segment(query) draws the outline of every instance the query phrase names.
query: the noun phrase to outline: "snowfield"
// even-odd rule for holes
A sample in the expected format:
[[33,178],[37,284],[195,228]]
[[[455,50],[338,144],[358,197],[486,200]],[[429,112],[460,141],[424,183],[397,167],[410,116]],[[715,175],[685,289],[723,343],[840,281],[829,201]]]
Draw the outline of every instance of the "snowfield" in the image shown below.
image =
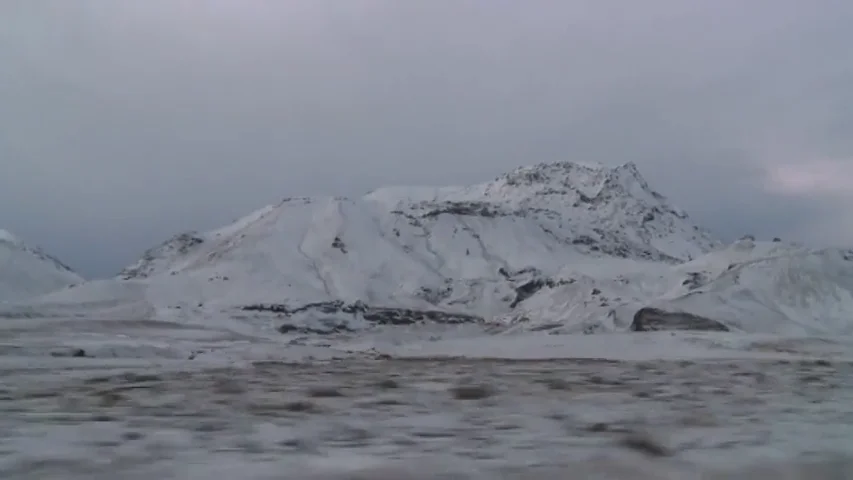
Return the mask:
[[751,478],[789,474],[789,478],[836,478],[853,469],[853,383],[853,249],[813,249],[780,241],[764,242],[746,238],[725,246],[648,186],[633,163],[613,168],[564,162],[523,167],[472,187],[384,187],[357,198],[289,198],[214,231],[182,233],[153,248],[114,278],[84,281],[53,258],[0,231],[0,455],[2,478],[205,478],[214,473],[246,478],[573,478]]
[[794,352],[753,357],[748,353],[722,360],[642,360],[635,350],[633,360],[583,359],[532,361],[453,359],[376,360],[339,351],[339,360],[302,358],[299,362],[258,360],[230,366],[162,359],[156,362],[42,356],[39,362],[0,363],[4,381],[0,395],[0,474],[6,479],[208,478],[211,474],[251,480],[286,478],[339,480],[368,479],[604,478],[608,479],[763,478],[820,479],[846,478],[853,464],[849,439],[853,432],[853,364],[850,359],[807,359]]

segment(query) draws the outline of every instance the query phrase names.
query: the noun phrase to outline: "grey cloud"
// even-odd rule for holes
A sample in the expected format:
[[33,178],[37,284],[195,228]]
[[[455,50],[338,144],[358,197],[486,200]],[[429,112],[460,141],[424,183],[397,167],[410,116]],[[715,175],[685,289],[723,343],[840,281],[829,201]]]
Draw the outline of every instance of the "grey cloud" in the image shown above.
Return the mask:
[[40,244],[84,272],[98,276],[114,272],[146,248],[179,231],[216,226],[283,196],[310,194],[357,194],[383,184],[438,184],[481,181],[520,164],[559,160],[599,161],[610,165],[635,160],[651,184],[727,239],[748,232],[815,240],[832,237],[853,243],[852,219],[839,198],[820,191],[787,195],[766,190],[767,172],[779,163],[805,164],[819,157],[853,162],[853,66],[848,53],[853,5],[843,0],[758,0],[607,2],[576,0],[430,2],[297,0],[287,2],[162,0],[95,2],[9,0],[0,4],[0,155],[0,225]]

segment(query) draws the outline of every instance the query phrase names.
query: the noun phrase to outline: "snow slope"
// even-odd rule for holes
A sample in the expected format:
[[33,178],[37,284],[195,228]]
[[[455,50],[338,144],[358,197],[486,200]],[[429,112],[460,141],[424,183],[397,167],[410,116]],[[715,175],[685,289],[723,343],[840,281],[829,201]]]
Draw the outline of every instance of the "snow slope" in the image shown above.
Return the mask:
[[552,333],[588,333],[630,330],[639,310],[651,306],[659,313],[687,312],[701,317],[705,323],[737,332],[808,334],[853,333],[848,313],[853,305],[853,263],[850,252],[840,249],[811,250],[779,242],[740,241],[725,248],[647,184],[632,162],[613,168],[564,162],[522,167],[483,184],[454,187],[384,187],[357,198],[288,198],[214,231],[183,233],[146,252],[139,261],[123,270],[119,276],[48,295],[29,305],[30,313],[77,311],[89,316],[96,312],[118,318],[151,318],[197,322],[201,319],[271,319],[283,333],[323,333],[359,330],[378,325],[482,323],[494,332],[545,331]]
[[17,301],[41,295],[75,284],[84,282],[82,278],[61,262],[37,248],[29,246],[6,230],[0,229],[0,302],[9,301]]
[[560,279],[576,278],[574,283],[543,291],[525,302],[524,309],[499,317],[499,321],[525,329],[554,327],[555,332],[571,333],[628,330],[639,308],[652,307],[669,312],[687,312],[713,320],[736,332],[800,335],[853,334],[853,250],[837,248],[814,249],[778,242],[760,242],[744,239],[691,261],[672,266],[657,266],[619,270],[599,269],[580,270],[570,266],[558,275]]
[[787,248],[771,247],[746,240],[736,244],[720,254],[730,262],[704,265],[693,262],[684,265],[682,271],[691,268],[713,279],[692,291],[662,299],[659,303],[665,309],[687,311],[717,319],[735,330],[809,335],[832,334],[853,334],[853,249],[830,248],[810,250],[794,246]]

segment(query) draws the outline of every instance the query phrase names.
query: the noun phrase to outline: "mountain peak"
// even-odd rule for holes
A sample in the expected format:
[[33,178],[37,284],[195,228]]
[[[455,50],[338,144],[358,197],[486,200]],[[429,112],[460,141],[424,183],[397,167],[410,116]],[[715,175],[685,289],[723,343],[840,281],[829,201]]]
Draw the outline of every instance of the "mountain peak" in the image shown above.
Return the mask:
[[607,183],[618,183],[624,186],[635,184],[648,191],[648,185],[634,162],[630,162],[612,167],[597,163],[584,163],[561,161],[562,162],[541,163],[533,165],[519,167],[498,177],[495,181],[511,186],[554,187],[565,187],[583,190],[600,187]]
[[615,166],[607,166],[596,163],[564,162],[543,163],[520,167],[500,176],[485,186],[482,193],[491,198],[515,199],[524,203],[538,203],[547,202],[553,204],[574,205],[575,208],[583,206],[596,209],[603,208],[607,210],[616,205],[632,205],[634,212],[642,216],[652,210],[659,210],[672,212],[681,217],[687,216],[683,212],[671,206],[665,197],[651,189],[634,162],[629,162]]
[[534,172],[548,176],[550,175],[561,176],[569,175],[580,172],[605,174],[620,171],[627,171],[639,176],[639,170],[635,162],[628,162],[614,166],[610,166],[597,162],[553,161],[555,162],[542,162],[535,164],[518,166],[506,175],[511,175],[519,173]]

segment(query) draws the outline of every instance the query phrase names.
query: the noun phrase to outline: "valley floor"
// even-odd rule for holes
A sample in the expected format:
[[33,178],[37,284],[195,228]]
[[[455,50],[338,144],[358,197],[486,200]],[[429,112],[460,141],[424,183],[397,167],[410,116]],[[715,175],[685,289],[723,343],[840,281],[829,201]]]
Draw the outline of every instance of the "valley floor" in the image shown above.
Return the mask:
[[[629,335],[490,337],[434,332],[419,344],[417,332],[379,334],[371,343],[337,340],[336,346],[286,345],[284,340],[247,340],[249,335],[156,323],[124,324],[120,334],[78,318],[75,336],[61,334],[67,319],[4,319],[4,340],[0,348],[0,475],[4,479],[222,478],[266,479],[499,478],[773,478],[849,478],[853,463],[853,411],[853,360],[839,353],[850,348],[824,339],[733,338],[720,335]],[[74,345],[84,345],[86,357],[75,357]]]

